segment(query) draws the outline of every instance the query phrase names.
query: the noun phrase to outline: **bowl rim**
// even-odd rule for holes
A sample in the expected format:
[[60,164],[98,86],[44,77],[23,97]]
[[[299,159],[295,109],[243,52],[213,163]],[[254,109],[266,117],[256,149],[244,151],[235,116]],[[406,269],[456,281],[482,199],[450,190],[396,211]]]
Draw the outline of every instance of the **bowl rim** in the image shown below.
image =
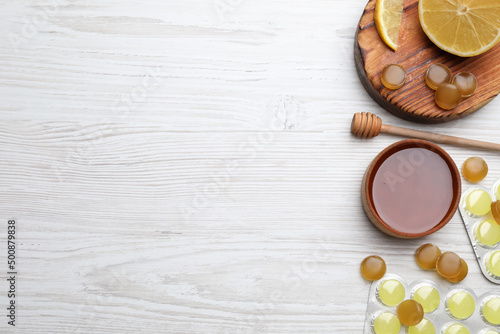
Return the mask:
[[[456,212],[461,198],[461,176],[457,166],[452,158],[443,148],[432,142],[420,139],[406,139],[393,143],[380,152],[372,161],[365,172],[362,183],[362,201],[365,212],[372,223],[382,231],[390,235],[400,238],[418,238],[426,236],[436,232],[445,226],[452,218]],[[451,204],[447,212],[441,221],[432,228],[426,231],[417,233],[409,233],[399,231],[390,226],[380,218],[374,205],[372,193],[373,181],[376,174],[382,163],[389,157],[397,152],[408,148],[424,148],[436,153],[444,160],[448,167],[452,177],[453,195]]]

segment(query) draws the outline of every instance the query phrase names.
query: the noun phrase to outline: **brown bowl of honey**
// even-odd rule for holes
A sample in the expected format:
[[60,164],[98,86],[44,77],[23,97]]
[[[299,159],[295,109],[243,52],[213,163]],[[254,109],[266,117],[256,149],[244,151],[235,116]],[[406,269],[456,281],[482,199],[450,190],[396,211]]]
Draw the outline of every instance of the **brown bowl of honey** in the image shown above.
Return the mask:
[[417,139],[409,139],[394,143],[386,148],[376,156],[367,169],[362,182],[362,201],[365,212],[372,223],[383,232],[399,238],[418,238],[434,233],[446,225],[452,218],[458,207],[461,195],[461,180],[459,170],[450,156],[440,146],[428,141]]

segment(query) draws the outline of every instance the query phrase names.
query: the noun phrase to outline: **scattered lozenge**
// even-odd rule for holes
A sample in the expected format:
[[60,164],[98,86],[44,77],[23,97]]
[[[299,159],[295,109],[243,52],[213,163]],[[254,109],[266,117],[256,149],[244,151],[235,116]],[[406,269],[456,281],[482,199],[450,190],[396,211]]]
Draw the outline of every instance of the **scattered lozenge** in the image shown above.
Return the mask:
[[450,83],[452,74],[448,67],[443,64],[432,64],[428,69],[425,76],[425,82],[431,89],[435,90],[441,85],[446,83]]
[[488,192],[482,189],[477,189],[470,191],[467,195],[465,202],[466,209],[468,213],[474,216],[482,216],[487,214],[491,209],[491,205],[492,201],[491,197]]
[[369,281],[373,281],[381,279],[385,275],[386,271],[386,263],[381,257],[376,255],[372,255],[365,258],[362,262],[360,268],[361,273],[364,278]]
[[443,109],[448,110],[455,108],[461,102],[462,96],[460,91],[456,85],[450,83],[446,83],[441,85],[436,89],[435,96],[435,101],[437,105]]
[[373,324],[373,328],[376,334],[396,334],[400,332],[401,326],[400,322],[395,314],[388,312],[383,312],[377,316]]
[[392,64],[385,66],[381,73],[381,81],[384,86],[389,89],[393,90],[401,88],[404,84],[406,80],[407,74],[405,69],[401,65],[395,64]]
[[470,331],[463,325],[459,323],[454,323],[450,325],[449,325],[443,333],[444,334],[470,334]]
[[494,276],[500,278],[500,250],[498,250],[490,253],[488,257],[486,259],[486,268],[489,273]]
[[436,268],[439,274],[446,279],[450,279],[456,277],[460,274],[462,267],[462,260],[456,253],[452,252],[443,252],[437,260],[436,264]]
[[436,266],[436,262],[438,258],[442,253],[438,246],[429,243],[423,245],[416,250],[415,256],[417,264],[423,269],[426,270],[434,269]]
[[469,293],[465,291],[458,291],[449,297],[446,302],[446,308],[449,314],[453,317],[457,319],[462,320],[469,318],[474,312],[475,308],[475,304],[474,297]]
[[383,282],[380,286],[378,290],[378,297],[381,302],[385,305],[392,307],[397,305],[404,300],[405,294],[405,288],[401,282],[395,279],[390,279]]
[[478,242],[482,245],[489,246],[494,246],[500,242],[500,224],[493,220],[487,219],[477,224],[475,230],[475,237]]
[[465,279],[468,274],[468,266],[465,260],[461,259],[461,264],[462,262],[460,273],[455,277],[451,278],[447,278],[448,281],[452,283],[458,283]]
[[485,178],[488,172],[488,166],[484,159],[477,157],[471,157],[466,159],[462,167],[462,174],[465,179],[470,182],[475,183],[479,182]]
[[437,289],[430,285],[426,285],[418,288],[413,294],[412,298],[421,304],[425,313],[430,313],[436,310],[440,303],[440,295]]
[[489,323],[494,326],[500,326],[500,297],[494,297],[490,299],[483,305],[482,310],[482,315],[485,320]]
[[408,334],[435,334],[436,332],[435,327],[432,322],[427,319],[424,318],[420,323],[415,326],[410,326],[408,329]]
[[474,94],[477,88],[477,80],[475,76],[471,73],[467,72],[460,72],[453,78],[452,83],[456,85],[460,91],[463,98],[469,97],[473,94]]
[[398,318],[403,325],[408,326],[414,326],[419,324],[422,320],[424,316],[424,311],[422,305],[416,301],[411,299],[407,299],[400,303],[397,308],[396,311]]

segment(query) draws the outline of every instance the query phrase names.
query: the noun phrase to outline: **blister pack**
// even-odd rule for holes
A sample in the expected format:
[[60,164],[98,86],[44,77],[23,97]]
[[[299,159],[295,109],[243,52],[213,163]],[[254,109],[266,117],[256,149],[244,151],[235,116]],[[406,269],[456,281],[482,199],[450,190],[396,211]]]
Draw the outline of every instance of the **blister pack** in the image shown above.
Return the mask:
[[[386,274],[383,278],[372,283],[369,294],[364,330],[363,334],[399,334],[403,333],[414,334],[500,334],[500,293],[491,292],[478,296],[470,289],[464,286],[454,285],[444,289],[431,280],[418,280],[409,284],[400,276],[393,274]],[[424,317],[416,326],[403,326],[397,314],[397,307],[403,300],[412,299],[418,302],[423,307]]]
[[472,186],[463,192],[459,208],[460,213],[470,241],[482,272],[487,279],[496,284],[500,284],[500,223],[496,221],[500,219],[500,217],[496,217],[500,214],[500,179],[490,189],[479,185]]

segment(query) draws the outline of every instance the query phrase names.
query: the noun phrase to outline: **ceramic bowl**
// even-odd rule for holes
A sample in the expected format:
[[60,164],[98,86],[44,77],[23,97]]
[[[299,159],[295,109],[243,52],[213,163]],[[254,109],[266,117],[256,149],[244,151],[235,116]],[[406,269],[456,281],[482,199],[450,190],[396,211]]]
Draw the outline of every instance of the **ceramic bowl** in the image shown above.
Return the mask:
[[451,220],[459,205],[461,194],[461,179],[459,171],[452,158],[440,146],[428,141],[416,139],[410,139],[397,142],[389,146],[377,155],[367,169],[363,178],[361,191],[363,207],[370,221],[383,232],[399,238],[419,238],[433,233],[441,229]]

